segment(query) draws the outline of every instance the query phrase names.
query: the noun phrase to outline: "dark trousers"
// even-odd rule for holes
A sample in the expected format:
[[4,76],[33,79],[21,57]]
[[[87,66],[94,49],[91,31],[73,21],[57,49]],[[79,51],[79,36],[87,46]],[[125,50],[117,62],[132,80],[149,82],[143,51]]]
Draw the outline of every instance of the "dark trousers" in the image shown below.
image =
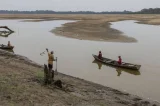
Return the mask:
[[48,64],[48,67],[51,71],[53,67],[53,65],[49,64]]

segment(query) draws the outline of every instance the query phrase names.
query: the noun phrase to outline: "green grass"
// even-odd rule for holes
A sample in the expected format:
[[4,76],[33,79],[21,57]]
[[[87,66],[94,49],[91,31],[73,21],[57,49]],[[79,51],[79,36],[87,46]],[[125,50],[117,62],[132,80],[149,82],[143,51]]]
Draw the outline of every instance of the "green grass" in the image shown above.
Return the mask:
[[41,82],[44,80],[44,72],[42,71],[37,71],[35,74],[37,80]]

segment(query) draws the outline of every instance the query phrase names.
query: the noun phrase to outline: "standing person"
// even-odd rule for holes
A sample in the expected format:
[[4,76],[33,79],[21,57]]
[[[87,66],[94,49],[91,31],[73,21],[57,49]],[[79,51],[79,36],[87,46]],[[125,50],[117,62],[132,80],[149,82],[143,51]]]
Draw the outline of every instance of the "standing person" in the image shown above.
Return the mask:
[[118,64],[121,65],[122,63],[122,61],[121,56],[118,56]]
[[53,67],[53,61],[55,61],[53,53],[53,51],[52,51],[49,53],[48,49],[46,49],[48,53],[48,63],[49,71],[53,72],[52,73],[52,80],[54,77],[54,71],[52,71]]
[[101,59],[102,59],[102,54],[100,50],[99,53],[98,58]]

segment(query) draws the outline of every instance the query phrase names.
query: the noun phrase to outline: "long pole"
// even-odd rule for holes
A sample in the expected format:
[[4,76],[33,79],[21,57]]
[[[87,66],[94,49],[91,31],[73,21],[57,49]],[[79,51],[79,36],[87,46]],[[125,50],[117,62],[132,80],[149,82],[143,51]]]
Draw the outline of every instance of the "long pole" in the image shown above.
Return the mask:
[[58,74],[57,67],[57,63],[58,59],[56,56],[56,67],[55,72],[57,76]]

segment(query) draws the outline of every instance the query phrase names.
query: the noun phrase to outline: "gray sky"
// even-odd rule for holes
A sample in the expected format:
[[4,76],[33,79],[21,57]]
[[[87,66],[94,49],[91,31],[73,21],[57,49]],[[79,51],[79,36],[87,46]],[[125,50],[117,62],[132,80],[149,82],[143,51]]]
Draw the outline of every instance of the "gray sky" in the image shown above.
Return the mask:
[[160,7],[160,0],[0,0],[0,10],[46,10],[63,11],[77,11],[81,10],[88,11],[120,11],[127,10],[136,11],[140,10],[144,8],[150,8]]

